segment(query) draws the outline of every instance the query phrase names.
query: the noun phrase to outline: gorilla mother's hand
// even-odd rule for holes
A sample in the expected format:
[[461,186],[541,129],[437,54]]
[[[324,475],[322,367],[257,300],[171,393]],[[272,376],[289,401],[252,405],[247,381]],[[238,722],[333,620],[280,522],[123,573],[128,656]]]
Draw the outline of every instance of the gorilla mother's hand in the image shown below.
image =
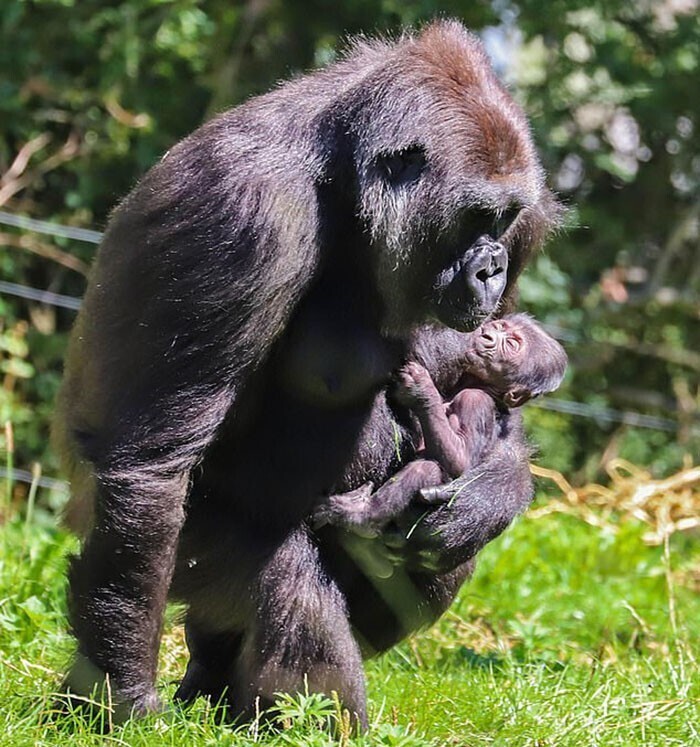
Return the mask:
[[384,543],[386,557],[414,572],[448,572],[474,557],[485,545],[504,531],[516,516],[528,507],[534,494],[533,483],[529,468],[529,452],[522,432],[519,414],[511,413],[509,432],[497,442],[496,448],[484,461],[450,483],[425,491],[423,502],[416,501],[394,519],[374,541]]

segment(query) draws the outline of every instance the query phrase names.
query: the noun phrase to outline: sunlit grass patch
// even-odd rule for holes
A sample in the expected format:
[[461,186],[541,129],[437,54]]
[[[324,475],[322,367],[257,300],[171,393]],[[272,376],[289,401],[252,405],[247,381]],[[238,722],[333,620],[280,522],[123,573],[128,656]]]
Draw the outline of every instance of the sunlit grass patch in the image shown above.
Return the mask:
[[[162,714],[116,727],[111,734],[99,736],[79,714],[50,718],[61,677],[73,647],[65,623],[65,569],[68,555],[78,547],[76,541],[64,533],[17,519],[0,529],[0,745],[10,747],[29,745],[230,745],[400,745],[410,747],[433,745],[552,745],[557,747],[593,745],[700,745],[700,646],[700,549],[694,530],[667,532],[663,544],[649,545],[650,524],[631,513],[593,506],[602,522],[581,521],[581,514],[547,510],[543,498],[533,511],[483,551],[474,579],[464,589],[455,605],[433,629],[418,634],[389,654],[368,663],[371,730],[365,737],[352,736],[337,703],[311,694],[281,698],[273,727],[262,721],[236,728],[222,724],[216,709],[202,699],[186,709],[172,707]],[[186,661],[180,609],[169,609],[162,649],[159,689],[168,704]]]

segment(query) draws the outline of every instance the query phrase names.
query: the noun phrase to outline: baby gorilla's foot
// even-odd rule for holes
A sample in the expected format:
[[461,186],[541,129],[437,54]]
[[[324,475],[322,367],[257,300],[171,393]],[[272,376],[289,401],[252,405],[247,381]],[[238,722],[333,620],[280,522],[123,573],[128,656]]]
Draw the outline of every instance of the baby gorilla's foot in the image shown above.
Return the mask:
[[317,528],[327,525],[348,529],[363,536],[375,536],[378,530],[369,523],[371,497],[374,489],[373,483],[369,482],[356,489],[340,494],[330,496],[320,505],[315,510],[312,517],[312,525]]
[[396,397],[402,405],[415,409],[423,409],[434,404],[440,405],[442,401],[429,373],[423,366],[415,362],[408,362],[397,371],[396,378]]

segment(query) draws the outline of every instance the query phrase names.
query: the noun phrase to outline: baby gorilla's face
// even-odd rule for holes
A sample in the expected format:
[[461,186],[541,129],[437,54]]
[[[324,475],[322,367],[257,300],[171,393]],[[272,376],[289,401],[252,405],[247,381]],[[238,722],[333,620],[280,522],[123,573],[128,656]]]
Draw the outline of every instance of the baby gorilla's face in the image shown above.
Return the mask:
[[529,340],[521,326],[506,319],[488,321],[474,331],[470,337],[470,346],[466,353],[470,373],[482,380],[493,393],[504,394],[512,387],[529,352]]

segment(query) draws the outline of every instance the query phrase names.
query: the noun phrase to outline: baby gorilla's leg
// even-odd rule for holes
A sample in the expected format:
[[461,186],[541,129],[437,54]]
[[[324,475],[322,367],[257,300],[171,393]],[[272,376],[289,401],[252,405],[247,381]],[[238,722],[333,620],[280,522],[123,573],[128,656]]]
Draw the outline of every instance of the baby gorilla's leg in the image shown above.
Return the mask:
[[[316,528],[328,525],[339,527],[358,529],[363,525],[368,514],[374,487],[373,483],[369,482],[356,489],[343,493],[329,496],[315,509],[312,519],[312,524]],[[376,533],[370,530],[367,536],[372,536]]]
[[415,460],[407,465],[375,492],[371,493],[372,487],[370,483],[357,490],[347,493],[331,496],[316,511],[314,516],[317,526],[328,524],[347,529],[366,536],[374,536],[390,521],[403,511],[419,493],[421,489],[441,484],[444,477],[442,469],[437,462],[426,460]]

